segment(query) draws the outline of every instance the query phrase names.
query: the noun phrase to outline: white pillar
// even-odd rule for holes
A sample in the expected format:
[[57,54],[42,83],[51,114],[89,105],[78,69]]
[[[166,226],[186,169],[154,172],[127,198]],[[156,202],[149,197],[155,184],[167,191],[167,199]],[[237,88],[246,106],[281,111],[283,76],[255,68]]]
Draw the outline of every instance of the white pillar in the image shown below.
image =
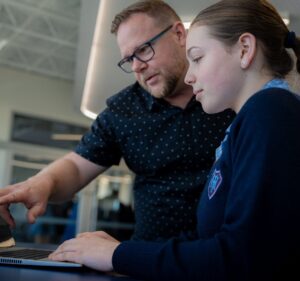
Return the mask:
[[96,230],[97,220],[97,216],[98,202],[96,194],[97,194],[97,179],[93,181],[82,190],[79,194],[78,209],[76,223],[76,234],[83,232],[90,231],[94,231]]
[[0,188],[4,187],[10,183],[10,179],[11,169],[12,168],[11,163],[11,152],[3,148],[0,148]]

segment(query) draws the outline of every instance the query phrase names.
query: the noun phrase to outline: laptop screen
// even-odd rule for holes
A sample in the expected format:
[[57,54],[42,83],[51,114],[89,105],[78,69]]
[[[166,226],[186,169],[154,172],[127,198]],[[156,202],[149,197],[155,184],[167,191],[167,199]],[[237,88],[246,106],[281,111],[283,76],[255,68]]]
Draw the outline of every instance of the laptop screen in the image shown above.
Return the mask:
[[1,216],[0,217],[0,248],[3,247],[10,247],[15,245],[15,242],[13,237],[12,236],[11,231],[9,226]]

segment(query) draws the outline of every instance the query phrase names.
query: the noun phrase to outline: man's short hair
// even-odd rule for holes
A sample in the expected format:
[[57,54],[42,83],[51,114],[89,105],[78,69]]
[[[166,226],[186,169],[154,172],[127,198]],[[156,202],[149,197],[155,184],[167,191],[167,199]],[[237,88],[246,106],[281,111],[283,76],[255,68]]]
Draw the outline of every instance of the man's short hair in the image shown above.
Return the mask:
[[143,0],[135,3],[122,10],[121,12],[117,14],[112,22],[111,29],[111,33],[117,34],[119,27],[121,23],[127,20],[130,16],[134,14],[141,13],[145,14],[155,19],[158,25],[166,25],[171,24],[175,21],[180,21],[180,18],[174,10],[168,4],[161,0]]

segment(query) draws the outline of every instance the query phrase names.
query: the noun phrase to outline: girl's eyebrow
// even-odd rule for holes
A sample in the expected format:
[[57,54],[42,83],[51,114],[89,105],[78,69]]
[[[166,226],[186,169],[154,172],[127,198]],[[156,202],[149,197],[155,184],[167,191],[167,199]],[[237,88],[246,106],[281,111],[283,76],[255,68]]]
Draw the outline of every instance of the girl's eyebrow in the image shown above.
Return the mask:
[[201,49],[199,47],[193,46],[189,48],[189,50],[188,48],[186,52],[187,56],[190,56],[190,53],[195,49]]

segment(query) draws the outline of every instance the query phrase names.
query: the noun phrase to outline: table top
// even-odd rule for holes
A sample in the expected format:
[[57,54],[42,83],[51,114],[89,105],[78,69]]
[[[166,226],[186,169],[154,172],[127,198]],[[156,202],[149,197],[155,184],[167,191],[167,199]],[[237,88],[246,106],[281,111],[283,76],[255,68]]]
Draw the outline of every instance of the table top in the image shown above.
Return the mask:
[[[69,281],[138,281],[138,280],[127,277],[114,274],[108,274],[93,270],[86,267],[80,268],[68,268],[46,267],[32,267],[21,265],[8,265],[0,264],[0,280],[3,281]],[[52,245],[27,243],[17,243],[17,246],[22,247],[37,248],[54,250],[56,247],[56,245]]]
[[125,281],[138,281],[127,277],[119,276],[115,276],[103,273],[85,268],[62,269],[52,268],[45,268],[17,266],[0,265],[0,271],[1,281],[63,281]]

